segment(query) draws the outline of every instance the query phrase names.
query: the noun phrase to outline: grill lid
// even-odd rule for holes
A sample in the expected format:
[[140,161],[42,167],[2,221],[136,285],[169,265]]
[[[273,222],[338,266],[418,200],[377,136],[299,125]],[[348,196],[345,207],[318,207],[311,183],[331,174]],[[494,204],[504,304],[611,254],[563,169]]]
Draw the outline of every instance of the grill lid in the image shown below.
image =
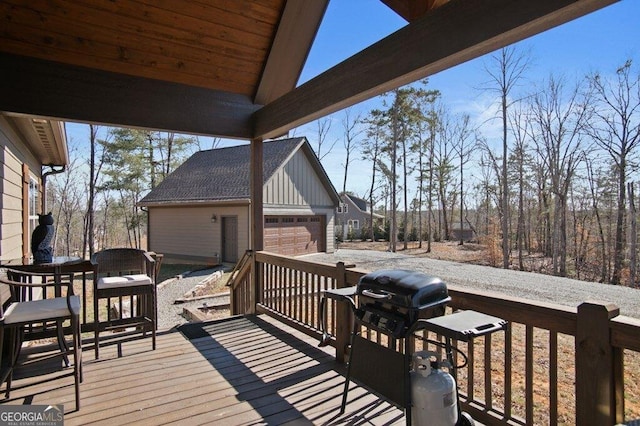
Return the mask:
[[404,270],[378,270],[362,276],[357,287],[358,296],[365,296],[386,303],[412,309],[423,309],[433,305],[445,303],[449,300],[446,284],[439,278],[416,271]]

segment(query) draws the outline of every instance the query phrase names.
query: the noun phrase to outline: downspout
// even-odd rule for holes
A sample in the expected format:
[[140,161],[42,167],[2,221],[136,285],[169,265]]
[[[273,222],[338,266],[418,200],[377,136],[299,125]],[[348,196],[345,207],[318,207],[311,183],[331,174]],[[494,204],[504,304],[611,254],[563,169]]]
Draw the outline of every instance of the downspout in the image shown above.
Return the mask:
[[42,194],[43,192],[41,207],[41,213],[46,215],[46,181],[48,176],[62,173],[66,171],[66,165],[61,166],[57,166],[61,169],[56,169],[54,164],[50,164],[45,166],[50,168],[50,170],[43,173],[41,178],[42,182]]

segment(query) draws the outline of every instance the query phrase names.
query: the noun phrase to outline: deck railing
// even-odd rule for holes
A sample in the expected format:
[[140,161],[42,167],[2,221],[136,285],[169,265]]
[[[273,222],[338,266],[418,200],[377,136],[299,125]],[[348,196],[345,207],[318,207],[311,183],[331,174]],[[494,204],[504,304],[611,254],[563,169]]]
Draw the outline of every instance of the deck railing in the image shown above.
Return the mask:
[[[448,289],[452,298],[451,309],[471,309],[508,320],[509,326],[505,332],[478,338],[468,344],[458,343],[458,348],[468,356],[468,365],[457,374],[464,409],[481,422],[491,424],[561,424],[600,425],[621,423],[640,417],[640,379],[637,372],[640,359],[640,320],[620,316],[617,307],[604,303],[586,302],[575,308],[510,297],[501,294],[468,290],[449,284]],[[257,251],[252,262],[257,272],[252,280],[249,274],[231,290],[240,301],[256,300],[255,310],[272,316],[314,337],[321,338],[318,307],[323,290],[354,285],[365,272],[341,263],[335,265],[316,263]],[[336,348],[336,358],[343,362],[346,358],[352,321],[350,309],[343,303],[329,301],[327,308],[328,331],[334,336],[330,344]],[[370,331],[363,331],[369,338],[385,345],[385,337]],[[417,339],[416,348],[424,343]],[[435,340],[439,336],[427,336]]]

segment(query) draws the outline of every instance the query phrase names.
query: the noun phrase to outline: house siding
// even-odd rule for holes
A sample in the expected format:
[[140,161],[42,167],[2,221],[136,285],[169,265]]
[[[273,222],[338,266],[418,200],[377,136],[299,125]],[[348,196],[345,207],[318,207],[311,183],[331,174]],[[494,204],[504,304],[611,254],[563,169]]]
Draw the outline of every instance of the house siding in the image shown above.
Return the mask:
[[263,190],[263,200],[265,207],[269,205],[278,206],[307,206],[324,207],[333,206],[333,203],[320,179],[303,152],[299,149],[284,166],[277,170],[274,174],[265,184]]
[[0,224],[0,262],[6,262],[22,258],[23,252],[28,253],[28,247],[23,248],[23,221],[22,208],[23,204],[22,185],[22,165],[27,164],[31,175],[41,184],[41,167],[19,136],[5,118],[0,116],[0,189],[2,196],[2,202]]
[[[212,262],[217,261],[222,251],[221,240],[222,216],[235,216],[238,220],[238,259],[249,247],[249,205],[235,206],[154,207],[149,209],[149,250],[164,254],[168,262],[177,261]],[[211,222],[211,218],[215,214],[217,218],[216,224]]]

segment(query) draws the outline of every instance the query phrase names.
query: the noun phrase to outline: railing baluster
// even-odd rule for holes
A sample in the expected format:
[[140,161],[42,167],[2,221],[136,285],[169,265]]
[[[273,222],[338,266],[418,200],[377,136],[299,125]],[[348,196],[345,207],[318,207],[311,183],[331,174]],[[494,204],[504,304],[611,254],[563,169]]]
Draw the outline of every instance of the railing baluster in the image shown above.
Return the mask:
[[469,401],[474,400],[474,386],[475,364],[474,341],[470,339],[467,345],[467,354],[468,358],[467,375],[467,397]]
[[533,361],[533,338],[534,331],[532,326],[528,325],[526,326],[525,351],[525,413],[527,424],[533,424],[534,407],[533,404]]
[[305,316],[304,314],[305,322],[305,324],[310,324],[309,318],[310,312],[309,302],[310,292],[309,279],[310,275],[307,271],[304,274],[304,294],[305,292],[304,299]]
[[504,414],[506,419],[510,419],[512,415],[511,407],[512,403],[512,361],[513,357],[512,350],[512,327],[509,322],[505,331],[504,342],[505,355],[504,360],[505,364],[504,375]]
[[287,268],[287,283],[285,289],[285,293],[283,297],[284,301],[285,309],[286,314],[290,317],[294,317],[292,307],[293,302],[291,297],[292,293],[293,285],[293,272],[291,268]]
[[558,390],[557,386],[558,380],[558,337],[556,332],[549,332],[549,390],[550,393],[549,398],[549,409],[550,425],[553,426],[558,424],[558,412],[557,408],[558,404]]
[[298,270],[294,270],[293,297],[293,308],[294,316],[296,320],[301,321],[300,311],[301,312],[299,305],[300,303],[300,276],[301,272]]
[[487,334],[489,335],[484,336],[484,385],[485,401],[487,409],[493,409],[493,401],[492,382],[491,378],[492,372],[492,362],[491,358],[492,346],[492,334]]

